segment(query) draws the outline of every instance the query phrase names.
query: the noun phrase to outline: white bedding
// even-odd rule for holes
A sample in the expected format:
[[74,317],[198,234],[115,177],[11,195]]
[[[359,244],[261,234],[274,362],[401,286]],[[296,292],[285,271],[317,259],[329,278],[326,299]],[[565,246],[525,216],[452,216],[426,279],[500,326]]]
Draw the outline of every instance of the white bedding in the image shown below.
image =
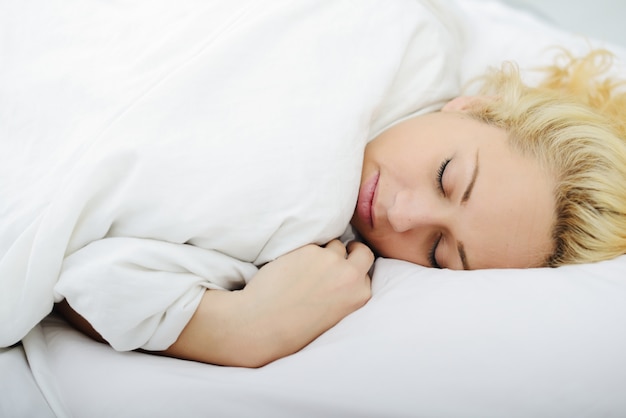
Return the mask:
[[392,260],[377,261],[372,301],[301,351],[257,370],[219,367],[136,353],[119,353],[72,330],[54,318],[44,324],[49,363],[69,410],[80,416],[101,417],[168,416],[273,417],[408,417],[621,417],[626,409],[626,338],[623,333],[626,328],[626,259],[597,266],[552,270],[529,275],[521,270],[468,272],[435,271]]
[[[152,1],[137,2],[131,11],[109,3],[97,4],[98,10],[69,11],[61,0],[27,24],[11,29],[35,51],[9,50],[10,62],[3,78],[13,97],[4,104],[3,141],[2,178],[16,178],[16,182],[3,182],[0,194],[9,197],[0,217],[2,243],[0,303],[0,347],[16,343],[51,310],[53,302],[64,298],[117,350],[169,348],[189,320],[206,288],[241,289],[262,264],[308,243],[325,243],[344,233],[356,203],[364,145],[369,137],[403,116],[438,108],[458,90],[458,44],[425,4],[411,0],[362,2],[355,8],[352,1],[319,2],[257,1],[187,1],[154,7]],[[31,10],[16,2],[6,18],[20,23]],[[52,34],[37,30],[39,18],[59,25]],[[21,104],[36,101],[39,110]],[[148,10],[157,15],[143,23]]]
[[[557,43],[579,52],[588,50],[588,41],[551,27],[528,15],[492,2],[460,1],[462,53],[427,42],[410,43],[411,38],[441,33],[427,13],[419,2],[395,1],[364,2],[288,3],[273,17],[281,19],[265,26],[241,10],[259,3],[230,3],[219,13],[205,5],[190,17],[185,9],[193,2],[177,2],[175,11],[151,7],[141,30],[132,28],[132,17],[139,9],[116,14],[113,5],[99,3],[99,17],[62,30],[100,34],[99,19],[127,17],[115,33],[106,33],[111,56],[86,55],[71,68],[47,55],[46,65],[19,76],[3,67],[1,92],[19,93],[12,102],[0,94],[0,106],[20,110],[40,96],[59,94],[65,99],[52,115],[43,104],[0,128],[16,141],[0,141],[2,155],[11,155],[12,170],[29,161],[17,179],[4,164],[0,178],[15,178],[15,183],[2,182],[3,193],[14,193],[27,210],[17,213],[12,205],[2,206],[3,214],[13,213],[10,223],[4,216],[0,251],[8,250],[7,237],[18,237],[18,228],[36,220],[37,235],[26,236],[24,245],[10,249],[33,260],[25,274],[48,278],[26,281],[18,299],[6,292],[20,259],[6,256],[0,261],[2,345],[16,341],[48,312],[52,299],[38,300],[50,290],[65,254],[83,258],[62,266],[71,286],[58,286],[58,292],[92,294],[78,282],[109,275],[101,266],[137,264],[188,280],[196,287],[216,283],[199,274],[207,267],[178,246],[190,240],[189,233],[165,221],[181,214],[177,199],[159,207],[160,222],[111,209],[129,196],[142,205],[148,193],[139,186],[110,196],[139,158],[128,151],[128,143],[140,145],[154,156],[154,137],[161,138],[168,153],[179,152],[169,141],[192,138],[199,123],[232,123],[252,150],[248,157],[237,151],[236,156],[254,165],[262,146],[251,139],[248,125],[239,121],[242,112],[269,131],[303,135],[307,144],[318,140],[342,153],[342,169],[356,165],[352,150],[393,119],[432,105],[456,92],[453,63],[458,60],[462,82],[504,59],[516,59],[524,67],[548,62],[554,52],[544,49]],[[49,415],[103,417],[170,416],[390,416],[487,417],[624,416],[626,404],[626,257],[608,262],[554,269],[457,272],[432,270],[392,260],[378,259],[373,274],[373,300],[301,351],[258,370],[225,368],[132,352],[119,352],[84,337],[53,316],[34,328],[24,341],[31,374],[9,382],[3,373],[0,412],[7,416]],[[274,58],[304,70],[313,84],[300,101],[279,108],[284,126],[268,125],[265,115],[278,110],[249,94],[215,110],[228,114],[205,114],[201,101],[225,86],[195,67],[214,43],[191,44],[182,40],[203,39],[202,32],[236,34],[238,26],[251,21],[263,28],[255,38],[259,46],[288,44],[295,56]],[[106,159],[125,153],[130,157],[116,160],[116,177],[95,177],[110,187],[98,204],[70,210],[76,201],[86,202],[103,189],[77,188],[58,207],[59,218],[41,233],[43,207],[58,196],[59,177],[82,149],[83,139],[99,132],[99,142],[79,161],[74,183],[90,185]],[[255,262],[297,244],[297,239],[321,240],[339,232],[353,197],[343,195],[355,179],[350,179],[312,204],[338,222],[326,232],[298,225],[301,236],[275,240],[268,248],[244,248],[240,258]],[[14,23],[8,26],[26,40],[12,53],[29,63],[48,46],[86,46],[92,41],[87,35],[79,41],[60,31],[56,38]],[[223,49],[224,75],[256,73],[256,81],[275,74],[272,87],[299,79],[291,71],[240,64],[242,59],[251,60],[259,49],[247,46],[239,57],[232,48]],[[303,39],[296,37],[307,21],[320,33],[320,54],[329,54],[360,69],[344,74],[329,62],[317,74],[299,54]],[[32,1],[12,4],[14,16],[27,17],[32,29],[44,24],[57,3]],[[141,244],[114,231],[164,224],[163,234],[179,234],[178,239],[142,238]],[[180,319],[169,328],[142,324],[138,344],[148,341],[164,343],[181,323]],[[16,139],[43,137],[45,126],[73,152],[60,152],[52,141],[32,149]],[[194,296],[150,307],[162,316],[162,306],[175,306],[174,316],[182,319],[193,307]],[[207,169],[194,147],[176,168],[194,172]],[[146,116],[151,97],[168,98],[182,93],[186,95],[159,105],[157,116]],[[138,48],[126,35],[137,32],[154,41],[154,50]],[[192,209],[193,228],[204,222],[202,202],[183,206],[183,213]],[[333,32],[348,30],[358,38],[351,45],[331,43]],[[263,97],[277,103],[294,91],[268,88]],[[231,215],[246,239],[253,219],[242,219],[235,210]],[[337,14],[337,26],[315,26],[315,17],[322,19],[325,12]],[[127,224],[100,223],[103,210],[134,223]],[[8,317],[12,305],[30,306],[27,317]],[[188,191],[195,203],[207,183],[198,180]],[[69,22],[88,11],[78,10],[54,13]],[[58,86],[58,78],[72,72],[86,77]],[[111,330],[127,344],[138,330]],[[48,183],[21,189],[44,171]],[[15,381],[29,395],[9,399]],[[129,65],[143,77],[128,80],[121,76]],[[16,348],[0,353],[0,359],[21,358]],[[339,146],[331,139],[350,136],[357,142]],[[415,102],[402,102],[406,82]],[[202,19],[232,23],[228,26],[204,25]],[[288,27],[292,36],[283,38],[276,22]],[[241,268],[243,281],[253,270],[250,263]],[[50,407],[41,406],[33,380]],[[75,302],[88,312],[93,299]],[[145,175],[162,175],[155,164]],[[391,75],[402,67],[407,69],[398,80]],[[250,94],[251,86],[228,86]],[[293,189],[298,199],[311,194]],[[253,173],[247,172],[241,179],[242,187]],[[175,196],[186,193],[169,184]],[[334,112],[321,112],[330,101]],[[296,155],[290,167],[298,173]],[[267,164],[283,164],[278,156]],[[257,58],[268,66],[277,61]],[[271,188],[249,192],[274,193]],[[64,227],[72,234],[58,237]],[[124,38],[124,49],[113,48]],[[109,65],[114,57],[122,68]],[[29,81],[20,90],[16,81]],[[129,99],[116,106],[118,96]],[[216,131],[202,131],[205,139]],[[63,239],[66,246],[50,245]],[[36,13],[27,4],[41,6]],[[102,307],[92,309],[96,319]],[[387,105],[376,106],[383,96]],[[372,23],[388,21],[382,28]],[[443,22],[457,22],[448,15]]]

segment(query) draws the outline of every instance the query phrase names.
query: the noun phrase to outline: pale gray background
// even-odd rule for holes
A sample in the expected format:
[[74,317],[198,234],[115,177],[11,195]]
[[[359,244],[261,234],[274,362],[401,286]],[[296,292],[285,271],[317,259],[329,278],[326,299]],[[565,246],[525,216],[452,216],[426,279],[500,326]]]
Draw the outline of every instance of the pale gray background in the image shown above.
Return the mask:
[[516,7],[533,11],[560,27],[579,34],[612,42],[621,46],[626,46],[626,0],[499,0]]

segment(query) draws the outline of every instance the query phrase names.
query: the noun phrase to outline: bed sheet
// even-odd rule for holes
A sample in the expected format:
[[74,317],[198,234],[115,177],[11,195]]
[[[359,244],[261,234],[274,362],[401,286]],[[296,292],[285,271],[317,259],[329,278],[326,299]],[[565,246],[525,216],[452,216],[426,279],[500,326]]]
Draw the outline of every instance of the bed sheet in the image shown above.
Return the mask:
[[25,418],[29,417],[52,418],[56,417],[54,413],[40,389],[29,365],[23,346],[21,344],[14,347],[0,349],[0,369],[1,373],[0,382],[0,417],[6,417]]
[[[119,352],[83,337],[54,315],[47,318],[27,340],[30,375],[15,382],[34,399],[41,399],[40,390],[50,406],[34,402],[43,417],[52,410],[57,416],[124,417],[214,416],[301,417],[337,416],[540,417],[618,417],[626,415],[626,302],[626,256],[608,262],[555,269],[497,270],[466,272],[437,271],[394,260],[378,259],[374,271],[372,301],[298,353],[259,369],[226,368],[132,352]],[[514,59],[525,68],[549,62],[554,53],[550,46],[563,45],[576,52],[588,51],[590,40],[548,25],[530,14],[488,1],[463,0],[455,3],[464,22],[463,80],[470,80],[487,65],[494,65],[505,59]],[[24,365],[20,347],[1,353],[0,359],[19,358]],[[620,57],[626,58],[624,51],[614,47]],[[2,391],[2,403],[11,402]],[[594,47],[606,44],[593,39]],[[621,62],[614,71],[624,71]],[[536,74],[524,72],[530,80]]]

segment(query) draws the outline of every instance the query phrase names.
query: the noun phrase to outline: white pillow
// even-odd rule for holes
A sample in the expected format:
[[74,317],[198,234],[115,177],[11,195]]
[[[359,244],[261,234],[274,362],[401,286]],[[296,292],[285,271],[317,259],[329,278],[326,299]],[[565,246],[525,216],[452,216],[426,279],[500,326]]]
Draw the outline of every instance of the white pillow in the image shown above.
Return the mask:
[[[352,314],[301,351],[257,370],[221,367],[132,352],[119,353],[105,345],[94,342],[53,317],[45,321],[43,326],[47,350],[41,355],[59,387],[69,410],[77,416],[104,417],[110,416],[127,417],[149,415],[154,417],[219,415],[226,416],[318,417],[323,416],[551,417],[621,416],[626,409],[626,350],[626,258],[592,265],[535,270],[487,270],[463,272],[429,269],[394,260],[380,259],[376,262],[373,284],[374,296],[366,306]],[[85,384],[86,373],[95,384]]]

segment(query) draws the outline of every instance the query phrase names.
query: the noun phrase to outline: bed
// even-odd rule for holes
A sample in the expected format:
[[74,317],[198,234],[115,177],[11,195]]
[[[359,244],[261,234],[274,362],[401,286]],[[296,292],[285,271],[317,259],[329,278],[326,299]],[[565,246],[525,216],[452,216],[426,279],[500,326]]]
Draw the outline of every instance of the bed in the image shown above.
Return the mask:
[[[164,337],[144,322],[134,329],[118,331],[117,350],[89,339],[43,308],[27,310],[31,316],[15,319],[34,326],[23,338],[0,351],[0,415],[8,417],[138,417],[252,416],[459,417],[620,417],[626,414],[626,266],[625,256],[612,261],[554,269],[455,271],[430,269],[395,260],[377,259],[372,274],[373,297],[364,307],[352,314],[297,353],[257,369],[222,367],[123,350],[138,335],[149,334],[141,344],[163,344]],[[257,13],[260,2],[230,2],[229,10],[184,1],[173,7],[161,3],[124,5],[60,1],[44,2],[33,0],[10,5],[3,17],[2,55],[32,64],[28,73],[16,73],[20,66],[0,65],[0,120],[8,123],[0,135],[37,137],[49,130],[61,135],[70,131],[51,115],[38,126],[27,126],[24,108],[36,112],[55,91],[45,91],[49,79],[70,98],[81,99],[58,107],[57,113],[77,105],[79,118],[68,121],[74,140],[97,125],[105,128],[103,138],[114,138],[131,125],[118,122],[142,112],[139,101],[118,109],[113,101],[93,102],[87,108],[83,96],[113,98],[150,95],[172,81],[172,90],[180,91],[176,75],[191,71],[212,43],[188,45],[183,40],[203,35],[202,16],[221,26],[212,33],[236,34],[237,23]],[[593,47],[609,47],[619,56],[613,71],[623,74],[626,52],[619,45],[558,28],[530,11],[494,1],[464,0],[456,2],[423,2],[429,14],[445,13],[444,21],[463,47],[441,55],[433,45],[446,41],[433,37],[414,62],[405,58],[402,48],[389,48],[386,42],[403,38],[414,49],[411,17],[399,18],[416,7],[411,1],[333,2],[331,26],[316,26],[312,2],[289,6],[290,14],[280,15],[285,26],[298,22],[322,33],[369,33],[368,41],[335,46],[318,53],[354,51],[400,58],[346,75],[335,75],[329,65],[303,97],[309,99],[326,94],[338,103],[331,117],[347,118],[345,108],[357,101],[385,104],[351,117],[359,122],[348,128],[357,133],[369,128],[372,135],[406,113],[405,74],[392,82],[371,82],[408,67],[438,86],[436,92],[419,90],[409,107],[426,109],[469,82],[487,66],[511,59],[517,61],[530,81],[537,75],[527,69],[551,62],[558,45],[582,53]],[[52,142],[34,150],[15,140],[1,140],[3,194],[18,197],[2,206],[3,214],[12,213],[13,205],[28,203],[13,223],[4,222],[3,237],[16,236],[18,228],[41,203],[24,197],[36,192],[45,197],[53,188],[28,189],[29,177],[54,176],[66,162],[82,155],[81,169],[94,168],[95,159],[75,141],[67,148],[82,154],[63,155]],[[80,18],[94,14],[88,4],[101,14],[91,23],[118,19],[120,31],[96,40],[111,51],[133,33],[154,31],[169,33],[141,57],[120,54],[117,65],[133,60],[150,68],[140,80],[123,80],[113,92],[100,85],[80,85],[65,78],[73,72],[116,67],[99,56],[86,54],[88,61],[72,62],[72,49],[43,50],[57,43],[76,48],[90,44],[93,33]],[[122,256],[109,252],[109,247],[90,249],[116,257],[176,256],[176,250],[154,246],[148,250],[124,242]],[[36,273],[47,265],[75,276],[108,274],[97,265],[77,271],[71,261],[56,266],[48,259],[40,259],[28,267]],[[401,22],[392,30],[371,33],[370,12],[382,12],[376,18]],[[307,101],[280,109],[300,121],[310,115]],[[160,115],[135,118],[133,128],[151,133]],[[178,327],[193,294],[172,310],[172,328]],[[248,114],[262,114],[263,103],[252,100],[228,103],[250,109]],[[176,108],[181,122],[203,104],[194,98],[188,107]],[[353,91],[349,99],[333,96],[335,85],[321,83],[328,79]],[[461,67],[460,79],[449,83],[439,75],[449,67]],[[4,306],[35,303],[27,297],[9,300],[6,290],[0,300]],[[270,258],[282,250],[282,239],[256,255]],[[110,154],[120,162],[118,176],[126,176],[124,165],[133,155]],[[2,242],[2,253],[24,251],[5,238]],[[239,58],[225,48],[223,56],[234,61],[255,55],[252,48]],[[336,233],[336,229],[307,232],[316,240]],[[244,65],[226,69],[224,75],[253,72]],[[18,176],[7,168],[25,162],[32,164]],[[58,206],[55,214],[70,219],[71,206]],[[325,198],[339,202],[344,189],[339,187]],[[56,240],[64,223],[58,221],[48,235]],[[185,64],[168,68],[164,53]],[[291,71],[309,67],[310,63],[293,61]],[[165,205],[164,220],[181,207]],[[84,40],[68,42],[67,35],[85,33]],[[98,314],[97,300],[77,301],[89,306]],[[50,29],[59,22],[69,25],[67,32]],[[72,229],[87,231],[81,216]],[[354,164],[343,148],[333,151],[347,154],[342,166]],[[4,256],[0,268],[6,275],[10,261]],[[73,294],[72,282],[66,281],[64,296]],[[29,242],[40,247],[53,244],[41,239]],[[259,19],[253,21],[267,32],[273,31]],[[236,268],[244,278],[249,274],[245,266]],[[286,9],[280,2],[268,2],[273,8]],[[327,131],[327,146],[332,146],[333,133]],[[72,188],[71,200],[84,191]],[[336,123],[328,114],[314,116]],[[142,21],[139,31],[128,29]],[[431,66],[419,65],[432,58]],[[25,56],[37,52],[37,60]],[[279,96],[290,91],[273,90]],[[218,14],[226,10],[229,20]]]

